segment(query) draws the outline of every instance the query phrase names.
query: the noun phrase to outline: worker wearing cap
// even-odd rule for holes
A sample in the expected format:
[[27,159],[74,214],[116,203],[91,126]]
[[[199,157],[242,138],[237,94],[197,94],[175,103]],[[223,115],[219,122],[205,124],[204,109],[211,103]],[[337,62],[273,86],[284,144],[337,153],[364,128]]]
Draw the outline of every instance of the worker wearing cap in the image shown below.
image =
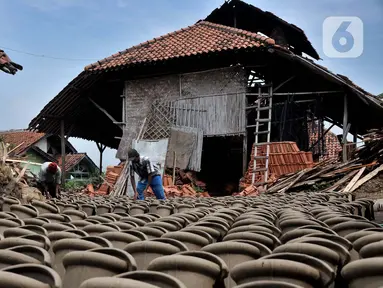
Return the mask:
[[52,162],[46,162],[42,164],[38,177],[38,184],[39,190],[41,190],[45,196],[50,197],[57,198],[55,197],[59,196],[60,192],[59,188],[61,184],[61,170],[56,163]]
[[[128,159],[130,162],[130,175],[132,186],[134,193],[134,199],[142,200],[146,199],[145,198],[144,194],[150,186],[157,199],[165,199],[165,197],[161,175],[159,172],[157,167],[152,163],[148,157],[143,157],[134,149],[129,149],[128,154]],[[135,181],[134,173],[137,173],[140,178],[137,184],[137,186]]]

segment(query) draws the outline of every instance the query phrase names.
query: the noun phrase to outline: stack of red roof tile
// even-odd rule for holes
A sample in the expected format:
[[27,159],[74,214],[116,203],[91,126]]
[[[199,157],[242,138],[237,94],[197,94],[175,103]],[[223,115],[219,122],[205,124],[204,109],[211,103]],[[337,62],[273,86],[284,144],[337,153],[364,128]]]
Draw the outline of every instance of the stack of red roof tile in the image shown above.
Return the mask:
[[[174,185],[166,186],[164,187],[164,191],[166,198],[182,197],[187,198],[189,198],[210,197],[210,195],[206,192],[196,192],[191,185],[187,184],[185,184],[181,186]],[[149,186],[147,193],[146,191],[145,196],[146,197],[154,197],[154,193],[152,191]]]
[[117,166],[108,166],[106,171],[105,180],[104,182],[96,192],[100,193],[101,194],[108,194],[114,186],[116,183],[123,169],[123,164],[121,164]]
[[[312,152],[308,152],[300,151],[296,143],[294,142],[274,142],[270,144],[269,163],[269,175],[273,175],[277,177],[286,174],[293,173],[300,170],[313,167],[314,163],[313,162]],[[254,152],[255,146],[253,145],[252,153],[251,154],[251,158],[245,178],[243,187],[252,183],[252,174],[254,162]],[[266,145],[258,146],[257,156],[262,156],[266,155]],[[261,168],[265,167],[265,159],[258,159],[257,162],[257,168]],[[257,173],[256,176],[256,182],[261,182],[261,178],[263,174]]]

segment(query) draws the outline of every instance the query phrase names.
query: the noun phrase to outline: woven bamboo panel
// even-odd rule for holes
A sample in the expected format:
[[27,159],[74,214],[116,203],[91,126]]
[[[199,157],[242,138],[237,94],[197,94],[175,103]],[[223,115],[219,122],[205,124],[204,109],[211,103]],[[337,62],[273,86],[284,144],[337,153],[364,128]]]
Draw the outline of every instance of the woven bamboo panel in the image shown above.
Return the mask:
[[144,127],[143,139],[147,139],[156,140],[169,138],[170,134],[170,128],[175,122],[175,116],[172,107],[172,102],[164,101],[160,101],[158,100],[153,102],[146,124],[146,127]]

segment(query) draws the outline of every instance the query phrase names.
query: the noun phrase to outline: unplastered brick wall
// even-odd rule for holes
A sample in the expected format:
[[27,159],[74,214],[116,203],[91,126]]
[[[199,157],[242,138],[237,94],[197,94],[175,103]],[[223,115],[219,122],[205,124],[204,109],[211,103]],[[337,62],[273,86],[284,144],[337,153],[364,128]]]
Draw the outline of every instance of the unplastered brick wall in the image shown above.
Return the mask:
[[[342,147],[338,139],[338,138],[333,132],[329,131],[324,137],[324,155],[321,155],[320,160],[332,159],[335,160],[339,158],[339,154],[342,150]],[[309,134],[310,146],[317,142],[318,138],[320,137],[318,133],[318,121],[314,121],[314,125],[311,121],[308,125]]]
[[218,69],[205,72],[191,73],[180,75],[181,98],[191,98],[214,95],[221,94],[242,93],[246,92],[246,85],[245,70],[241,67],[230,67],[228,68]]
[[[126,99],[125,114],[126,124],[116,157],[125,161],[127,151],[138,134],[144,120],[148,115],[153,101],[157,99],[168,100],[173,100],[189,98],[209,97],[234,93],[244,93],[246,86],[245,71],[240,67],[229,67],[227,68],[217,69],[200,72],[183,74],[175,74],[163,76],[126,81],[124,92]],[[238,117],[244,118],[240,114]]]

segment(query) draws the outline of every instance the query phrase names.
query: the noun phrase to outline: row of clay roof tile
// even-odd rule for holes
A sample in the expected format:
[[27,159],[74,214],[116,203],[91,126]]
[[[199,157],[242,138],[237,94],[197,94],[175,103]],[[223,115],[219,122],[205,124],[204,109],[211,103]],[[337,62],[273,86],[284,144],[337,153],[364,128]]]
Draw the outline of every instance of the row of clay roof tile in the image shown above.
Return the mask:
[[272,39],[259,34],[243,30],[205,21],[201,21],[196,24],[162,36],[151,40],[117,53],[111,56],[88,66],[84,69],[93,71],[120,67],[145,62],[152,62],[213,52],[227,50],[241,49],[262,46],[275,45],[275,41]]

